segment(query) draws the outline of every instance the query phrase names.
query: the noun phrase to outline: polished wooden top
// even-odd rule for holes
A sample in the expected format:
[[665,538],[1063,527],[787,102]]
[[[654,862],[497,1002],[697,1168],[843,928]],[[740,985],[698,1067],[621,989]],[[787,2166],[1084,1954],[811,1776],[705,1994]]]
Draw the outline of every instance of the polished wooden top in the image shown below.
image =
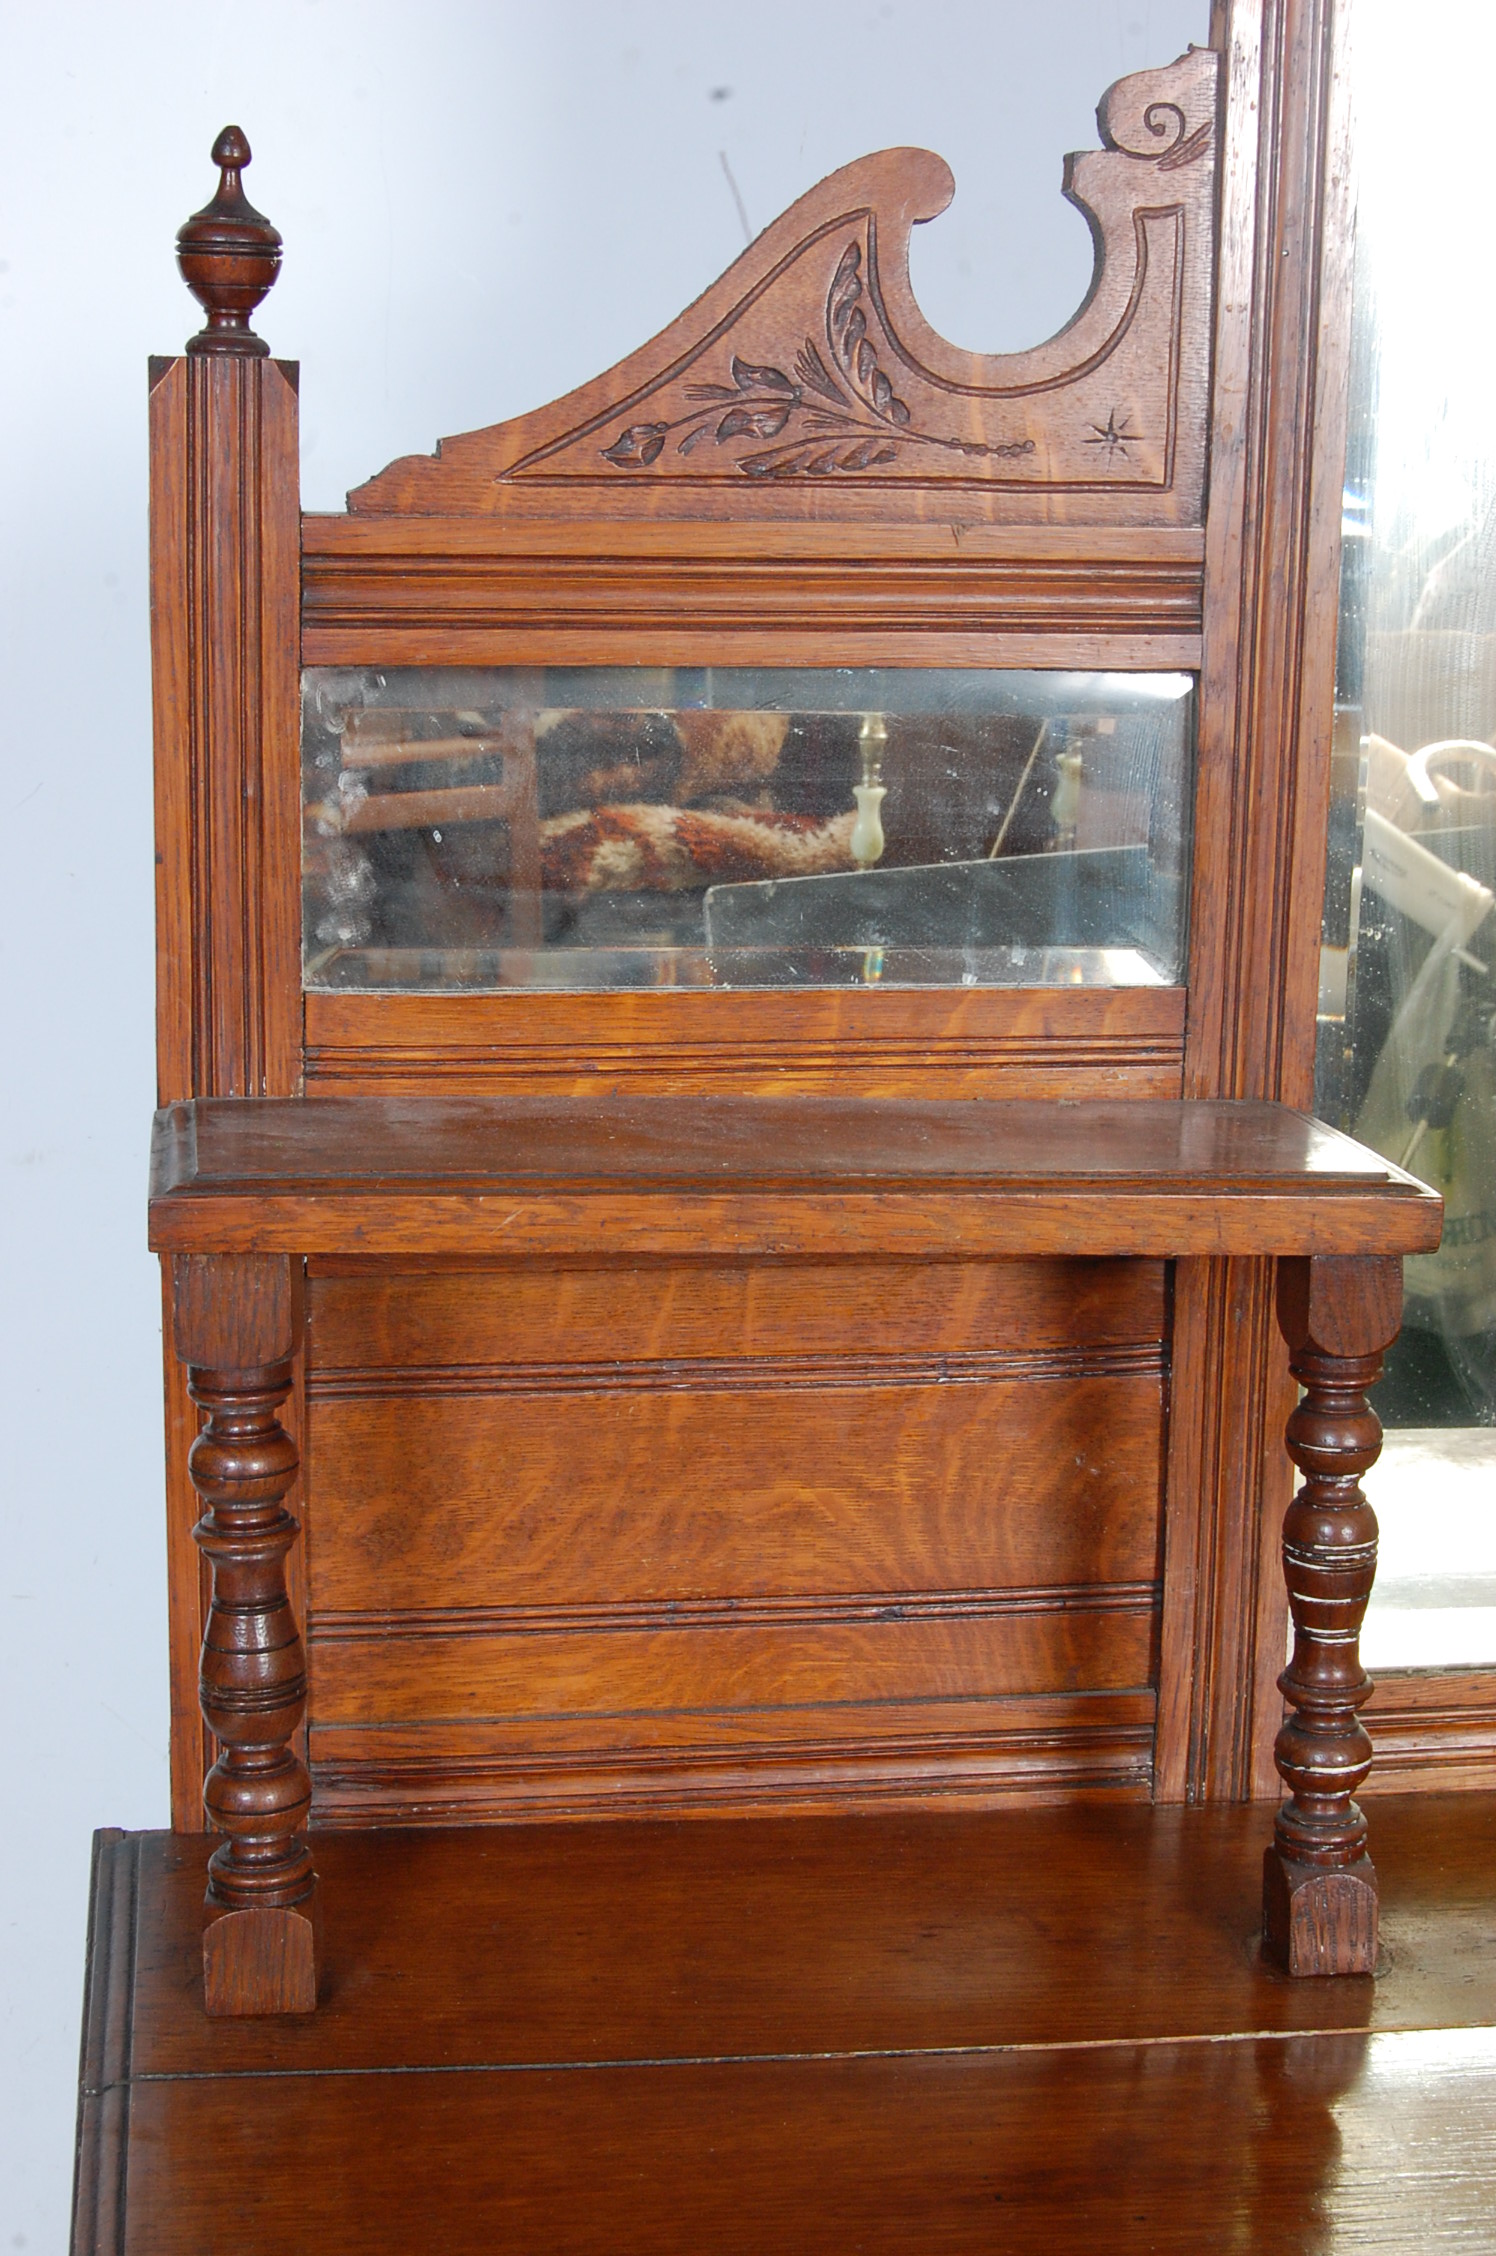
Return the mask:
[[150,1221],[153,1248],[181,1252],[463,1253],[504,1259],[578,1251],[975,1255],[1005,1252],[1204,1254],[1413,1253],[1437,1245],[1443,1208],[1436,1194],[1374,1153],[1291,1108],[1249,1101],[876,1101],[823,1098],[202,1099],[165,1108],[155,1120]]

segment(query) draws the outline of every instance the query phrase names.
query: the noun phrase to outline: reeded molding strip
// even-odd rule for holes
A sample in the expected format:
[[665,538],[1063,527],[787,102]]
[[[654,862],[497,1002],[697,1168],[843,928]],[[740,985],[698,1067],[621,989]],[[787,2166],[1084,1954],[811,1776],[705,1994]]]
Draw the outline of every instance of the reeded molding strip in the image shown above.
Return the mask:
[[306,1050],[307,1083],[355,1077],[361,1084],[415,1078],[430,1084],[522,1073],[528,1085],[572,1084],[589,1074],[623,1074],[649,1081],[662,1068],[674,1076],[707,1075],[724,1082],[759,1081],[767,1075],[834,1074],[840,1082],[855,1072],[991,1071],[997,1068],[1119,1072],[1147,1067],[1179,1072],[1183,1056],[1183,1034],[1165,1036],[940,1038],[901,1041],[884,1038],[776,1043],[772,1050],[736,1042],[700,1043],[640,1039],[614,1044],[590,1039],[560,1055],[552,1045],[501,1039],[471,1044],[310,1042]]
[[823,1627],[855,1622],[880,1623],[993,1618],[1039,1613],[1102,1612],[1147,1615],[1158,1606],[1161,1586],[1155,1580],[966,1590],[690,1598],[569,1604],[360,1610],[313,1609],[308,1622],[308,1639],[315,1645],[389,1640],[490,1638],[496,1636],[719,1629]]
[[307,1394],[312,1402],[421,1397],[470,1397],[603,1392],[773,1392],[901,1386],[943,1386],[1138,1376],[1162,1378],[1165,1362],[1162,1342],[1149,1340],[1020,1351],[973,1351],[920,1355],[835,1353],[753,1357],[704,1357],[532,1363],[416,1364],[308,1367]]
[[402,1826],[471,1822],[480,1816],[520,1818],[533,1813],[576,1816],[704,1810],[738,1811],[825,1808],[831,1794],[838,1804],[907,1806],[1091,1790],[1147,1795],[1152,1775],[1154,1695],[1146,1691],[1091,1696],[1102,1711],[1094,1721],[1078,1721],[1069,1699],[1048,1719],[1036,1715],[981,1731],[753,1741],[725,1746],[610,1748],[580,1766],[574,1753],[524,1749],[508,1753],[318,1759],[316,1726],[311,1736],[316,1821],[330,1827],[389,1821],[394,1809]]

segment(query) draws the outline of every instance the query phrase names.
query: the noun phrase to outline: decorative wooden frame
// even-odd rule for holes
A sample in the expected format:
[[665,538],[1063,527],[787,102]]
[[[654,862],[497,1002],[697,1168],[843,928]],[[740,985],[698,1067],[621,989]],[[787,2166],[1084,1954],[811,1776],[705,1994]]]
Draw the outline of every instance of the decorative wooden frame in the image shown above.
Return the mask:
[[[1344,139],[1329,0],[1236,0],[1219,8],[1211,48],[1121,84],[1102,104],[1103,148],[1069,162],[1066,188],[1092,215],[1098,282],[1074,324],[1031,354],[958,355],[927,331],[907,289],[907,232],[950,194],[939,159],[898,151],[848,167],[795,206],[664,336],[565,401],[392,466],[353,495],[348,515],[296,518],[296,369],[266,357],[247,319],[273,278],[279,240],[242,197],[243,137],[220,143],[221,194],[183,233],[188,274],[238,262],[186,358],[152,364],[153,630],[157,685],[161,1095],[676,1093],[1310,1098],[1321,871],[1327,803],[1347,289]],[[1192,947],[1187,987],[1163,991],[368,997],[300,993],[296,664],[576,662],[997,664],[1200,669]],[[1287,1478],[1278,1437],[1291,1394],[1265,1260],[1181,1259],[1175,1271],[1168,1523],[1152,1791],[1163,1800],[1217,1799],[1270,1790],[1286,1617],[1275,1553]],[[194,1681],[207,1595],[190,1537],[195,1506],[185,1458],[197,1421],[175,1364],[168,1369],[175,1823],[192,1828],[207,1759]],[[295,1439],[304,1420],[299,1361],[284,1422]]]

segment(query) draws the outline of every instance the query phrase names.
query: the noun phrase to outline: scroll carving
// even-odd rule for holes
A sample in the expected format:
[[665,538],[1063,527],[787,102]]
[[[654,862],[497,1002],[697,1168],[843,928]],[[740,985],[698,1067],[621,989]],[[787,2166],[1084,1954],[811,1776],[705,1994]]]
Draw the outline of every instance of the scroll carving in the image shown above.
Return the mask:
[[1097,249],[1092,288],[1073,320],[1049,341],[1024,352],[989,356],[954,351],[925,324],[907,278],[910,228],[944,210],[954,190],[949,168],[932,153],[904,148],[865,158],[829,177],[763,234],[709,292],[648,346],[563,400],[509,422],[444,442],[434,457],[405,457],[349,497],[354,512],[525,513],[565,506],[565,489],[591,488],[590,507],[654,518],[867,515],[923,519],[959,494],[963,515],[995,521],[1192,524],[1202,519],[1211,283],[1217,56],[1195,48],[1171,65],[1117,82],[1097,111],[1103,148],[1067,158],[1063,190],[1086,214]]

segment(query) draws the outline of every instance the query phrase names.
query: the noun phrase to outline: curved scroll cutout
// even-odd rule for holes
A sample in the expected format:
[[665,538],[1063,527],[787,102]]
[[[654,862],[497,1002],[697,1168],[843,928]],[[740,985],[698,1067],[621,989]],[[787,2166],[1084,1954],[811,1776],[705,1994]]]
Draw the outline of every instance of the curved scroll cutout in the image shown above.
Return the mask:
[[1097,247],[1092,289],[1072,321],[1049,341],[1019,354],[981,355],[954,350],[923,321],[908,281],[909,230],[944,210],[954,190],[949,168],[929,151],[895,149],[851,163],[797,202],[674,324],[618,366],[552,405],[395,463],[348,498],[356,513],[562,513],[584,498],[589,513],[672,519],[734,516],[924,518],[951,509],[997,521],[1196,524],[1202,516],[1211,287],[1216,55],[1196,48],[1171,65],[1117,82],[1097,111],[1104,148],[1067,158],[1064,191],[1086,214]]

